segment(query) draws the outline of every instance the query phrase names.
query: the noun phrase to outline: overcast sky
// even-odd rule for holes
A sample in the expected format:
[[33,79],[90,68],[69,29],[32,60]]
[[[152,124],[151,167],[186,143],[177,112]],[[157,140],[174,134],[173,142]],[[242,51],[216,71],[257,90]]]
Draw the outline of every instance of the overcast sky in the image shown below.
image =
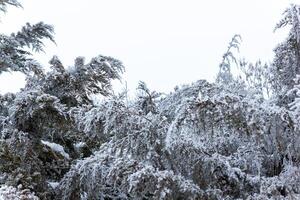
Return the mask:
[[[177,85],[188,83],[201,79],[213,80],[218,70],[218,65],[231,37],[235,34],[240,34],[243,39],[240,55],[251,61],[260,59],[267,62],[271,61],[273,54],[272,49],[284,38],[286,31],[273,32],[275,25],[281,17],[282,12],[291,3],[299,3],[299,1],[283,0],[168,0],[90,0],[85,1],[79,0],[22,0],[24,9],[9,8],[7,15],[1,15],[0,32],[9,33],[19,30],[26,22],[35,23],[41,21],[55,26],[55,36],[57,45],[46,42],[45,54],[40,54],[35,57],[42,63],[48,66],[48,61],[53,55],[57,55],[63,62],[65,66],[73,65],[73,60],[78,56],[85,56],[88,60],[92,57],[100,54],[114,57],[122,61],[127,69],[123,77],[124,82],[127,81],[129,90],[134,91],[139,80],[145,81],[151,89],[166,92],[170,91]],[[15,92],[22,84],[22,77],[18,74],[15,79],[7,75],[0,75],[0,92]]]

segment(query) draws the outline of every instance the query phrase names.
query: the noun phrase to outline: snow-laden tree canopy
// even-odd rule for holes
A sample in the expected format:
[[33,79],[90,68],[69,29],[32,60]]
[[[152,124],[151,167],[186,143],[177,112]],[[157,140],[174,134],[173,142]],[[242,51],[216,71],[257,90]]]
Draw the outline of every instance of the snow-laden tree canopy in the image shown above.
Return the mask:
[[[52,27],[41,22],[35,25],[27,24],[20,32],[9,35],[0,35],[0,73],[4,71],[20,71],[26,75],[26,85],[19,93],[0,95],[0,199],[63,199],[67,200],[126,199],[300,199],[300,68],[299,33],[300,5],[291,5],[275,28],[290,27],[290,32],[286,40],[275,48],[275,60],[269,65],[259,61],[253,64],[237,57],[234,52],[239,46],[242,38],[238,35],[234,36],[223,56],[216,81],[212,83],[202,80],[196,81],[188,85],[177,86],[173,92],[167,94],[151,91],[143,81],[137,87],[137,99],[130,100],[126,91],[120,94],[114,94],[111,84],[113,80],[121,80],[124,67],[120,61],[112,57],[99,55],[86,62],[83,57],[76,58],[72,67],[66,69],[56,55],[49,62],[52,70],[44,72],[43,67],[32,58],[32,51],[42,51],[44,39],[54,40]],[[8,5],[21,6],[16,0],[0,0],[0,10],[5,11]],[[102,96],[101,101],[96,102],[91,99],[95,95]]]

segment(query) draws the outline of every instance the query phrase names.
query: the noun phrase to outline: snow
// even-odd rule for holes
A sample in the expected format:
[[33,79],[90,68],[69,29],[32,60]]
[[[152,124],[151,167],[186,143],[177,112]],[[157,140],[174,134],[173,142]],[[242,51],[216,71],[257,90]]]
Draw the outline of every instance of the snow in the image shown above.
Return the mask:
[[0,188],[0,200],[22,200],[26,199],[31,200],[39,200],[39,198],[33,194],[30,190],[26,189],[21,190],[22,185],[20,188],[11,187],[13,186],[2,185]]
[[57,188],[57,187],[59,184],[59,182],[48,181],[48,183],[53,189]]
[[111,64],[107,61],[104,62],[104,63],[107,67],[111,68]]
[[[289,41],[294,41],[294,31],[292,31],[288,41],[279,46],[275,52],[278,61],[265,70],[260,62],[254,64],[243,61],[235,70],[235,50],[239,44],[239,37],[235,35],[223,57],[217,82],[211,84],[203,80],[177,88],[173,93],[162,95],[147,88],[145,82],[139,82],[136,99],[128,99],[127,88],[119,96],[110,90],[112,80],[119,79],[123,69],[122,63],[110,57],[98,55],[85,65],[82,57],[76,58],[74,67],[66,71],[56,56],[50,62],[52,71],[45,73],[38,73],[29,78],[25,88],[17,94],[0,96],[0,164],[0,200],[37,199],[33,192],[42,197],[49,191],[49,198],[62,199],[71,199],[75,196],[81,199],[143,199],[147,197],[154,199],[174,199],[178,198],[193,199],[287,199],[294,197],[300,199],[300,149],[299,145],[300,113],[300,76],[292,83],[294,64],[289,62],[297,63]],[[24,61],[27,57],[15,60],[19,52],[8,54],[4,65],[10,62],[16,66],[8,66],[13,70],[22,71],[21,66],[31,75],[38,63]],[[3,41],[26,42],[33,27],[29,25],[24,33],[25,39],[21,41],[3,35]],[[17,50],[13,44],[0,43],[0,48],[7,48]],[[270,93],[275,96],[264,100],[264,92],[274,87]],[[91,102],[93,96],[101,96],[101,102],[96,104]],[[68,153],[73,153],[79,156],[70,157]],[[46,156],[54,152],[55,156]],[[33,41],[40,41],[33,37]],[[41,48],[35,45],[34,49]],[[300,19],[299,10],[297,15]]]
[[60,145],[56,143],[52,143],[47,141],[41,140],[42,144],[43,144],[49,147],[54,151],[60,154],[66,158],[66,159],[70,159],[70,158],[69,154],[65,152],[63,146]]
[[78,149],[82,148],[87,144],[84,142],[79,142],[75,144],[74,143],[74,147]]

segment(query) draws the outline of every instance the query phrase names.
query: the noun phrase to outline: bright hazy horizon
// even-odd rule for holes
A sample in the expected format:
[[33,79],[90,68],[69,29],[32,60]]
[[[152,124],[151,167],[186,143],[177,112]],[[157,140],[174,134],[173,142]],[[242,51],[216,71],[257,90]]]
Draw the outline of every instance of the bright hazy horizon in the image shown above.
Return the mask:
[[[239,56],[244,57],[248,60],[254,62],[260,58],[263,62],[271,61],[273,54],[272,50],[286,35],[285,31],[273,32],[276,24],[280,19],[283,12],[293,1],[284,0],[280,1],[262,0],[242,1],[238,0],[216,1],[198,1],[194,0],[180,1],[169,0],[161,1],[157,0],[147,1],[130,0],[126,1],[118,0],[91,0],[86,3],[78,0],[70,1],[64,1],[54,0],[50,1],[30,0],[22,0],[23,9],[10,7],[5,15],[1,15],[1,31],[8,34],[17,31],[27,22],[34,23],[43,21],[54,26],[57,46],[49,42],[45,42],[45,53],[35,55],[36,59],[46,66],[53,55],[57,55],[66,67],[71,66],[76,56],[84,56],[88,62],[90,58],[100,54],[117,58],[125,64],[126,72],[123,76],[123,85],[126,80],[130,93],[134,92],[139,80],[145,81],[151,90],[155,90],[163,92],[169,92],[177,85],[189,83],[201,79],[214,80],[221,59],[231,38],[235,34],[240,34],[243,38]],[[22,75],[9,75],[5,74],[0,76],[0,93],[17,91],[24,83]],[[114,85],[117,89],[124,86]]]

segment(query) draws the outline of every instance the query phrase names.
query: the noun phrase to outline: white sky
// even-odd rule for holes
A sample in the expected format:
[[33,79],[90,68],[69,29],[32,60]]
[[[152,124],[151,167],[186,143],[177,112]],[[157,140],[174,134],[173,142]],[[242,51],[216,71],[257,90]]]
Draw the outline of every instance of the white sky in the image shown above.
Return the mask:
[[[241,55],[251,61],[259,59],[269,62],[273,55],[272,51],[276,44],[284,38],[286,32],[282,31],[273,33],[274,27],[280,18],[283,11],[291,3],[300,3],[300,0],[204,0],[90,0],[84,1],[80,0],[22,0],[24,9],[10,8],[6,15],[2,15],[0,26],[2,33],[9,33],[19,30],[26,22],[35,23],[41,21],[55,26],[55,35],[57,46],[46,41],[46,54],[40,54],[35,57],[42,63],[48,66],[48,61],[53,55],[57,55],[63,62],[66,67],[72,65],[75,57],[80,56],[85,56],[87,61],[92,57],[100,54],[114,57],[122,61],[127,69],[122,79],[127,82],[129,88],[133,93],[139,80],[143,80],[148,84],[149,88],[163,92],[167,92],[171,90],[177,85],[188,83],[201,79],[213,80],[218,70],[218,65],[231,37],[237,33],[242,35],[243,40],[241,48]],[[14,76],[0,75],[0,92],[14,92],[23,84],[21,75]]]

